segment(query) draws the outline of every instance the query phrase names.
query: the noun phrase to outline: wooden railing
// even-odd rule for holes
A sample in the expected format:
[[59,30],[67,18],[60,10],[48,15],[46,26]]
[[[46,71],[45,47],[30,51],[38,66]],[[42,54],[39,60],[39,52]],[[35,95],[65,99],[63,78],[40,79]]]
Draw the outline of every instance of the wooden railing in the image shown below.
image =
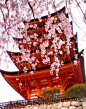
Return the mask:
[[58,102],[70,101],[77,100],[77,98],[69,98],[54,96],[56,97],[49,99],[51,100],[45,100],[45,98],[41,97],[36,98],[32,99],[23,100],[13,101],[0,103],[0,109],[8,109],[19,108],[23,108],[27,106],[28,105],[32,105],[39,104],[37,105],[46,104],[50,104]]

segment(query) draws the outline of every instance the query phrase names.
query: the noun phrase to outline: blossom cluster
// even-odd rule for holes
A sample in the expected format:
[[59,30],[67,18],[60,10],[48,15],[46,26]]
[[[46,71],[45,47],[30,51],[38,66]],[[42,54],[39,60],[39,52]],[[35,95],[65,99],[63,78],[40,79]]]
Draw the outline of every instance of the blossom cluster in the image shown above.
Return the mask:
[[[70,24],[69,20],[65,15],[64,13],[58,14],[58,12],[56,17],[51,16],[51,11],[54,12],[58,10],[56,9],[60,9],[60,6],[64,4],[64,0],[58,0],[60,1],[54,0],[55,1],[49,0],[20,0],[22,1],[16,0],[1,0],[0,3],[0,47],[0,62],[1,62],[4,51],[8,50],[10,42],[13,49],[15,47],[14,52],[16,52],[16,48],[12,38],[15,37],[19,38],[23,38],[23,44],[19,42],[19,46],[17,42],[17,44],[20,48],[20,51],[22,55],[21,58],[16,58],[16,63],[19,64],[21,63],[22,67],[23,67],[23,71],[27,72],[28,69],[32,69],[35,70],[40,66],[44,66],[50,65],[50,70],[51,68],[50,74],[53,74],[54,70],[56,72],[56,76],[58,77],[59,67],[63,65],[65,60],[64,56],[69,56],[70,54],[71,43],[70,38],[73,37],[71,24]],[[39,27],[39,26],[36,22],[36,20],[37,18],[42,25],[42,18],[40,18],[46,14],[47,16],[48,14],[48,18],[43,25],[43,27]],[[75,3],[75,1],[74,0],[70,0],[72,1],[66,0],[66,3],[71,3],[68,5]],[[68,14],[71,14],[71,10],[66,4],[66,8],[68,9]],[[62,46],[66,44],[66,46],[63,51]],[[33,19],[33,24],[30,23],[31,19]],[[77,63],[76,59],[74,62],[75,66]],[[84,17],[83,20],[86,24],[86,20]],[[23,65],[22,63],[24,62],[27,64]],[[33,70],[29,73],[33,74]],[[6,58],[4,61],[7,63]],[[41,35],[43,36],[39,37],[41,33]]]
[[[31,69],[36,70],[36,68],[44,66],[50,65],[50,70],[51,68],[50,74],[52,75],[55,70],[56,76],[57,77],[58,77],[59,67],[63,65],[64,65],[64,60],[65,62],[66,57],[70,55],[71,42],[70,39],[71,38],[73,37],[72,32],[71,25],[68,19],[63,12],[56,17],[49,16],[43,28],[44,28],[44,32],[39,26],[40,25],[36,25],[35,29],[34,27],[34,23],[31,27],[29,23],[26,23],[25,28],[26,26],[25,30],[21,31],[21,28],[20,30],[22,34],[23,35],[24,35],[23,41],[19,42],[21,53],[22,55],[20,60],[22,64],[22,62],[27,62],[26,66],[24,68],[23,66],[23,71],[26,72],[27,72],[28,69]],[[34,32],[35,30],[40,31],[42,31],[43,35],[41,37],[37,37],[39,36],[39,33]],[[62,47],[64,44],[65,46],[64,51]],[[32,32],[28,34],[29,31],[34,31]],[[31,30],[28,29],[31,28]]]

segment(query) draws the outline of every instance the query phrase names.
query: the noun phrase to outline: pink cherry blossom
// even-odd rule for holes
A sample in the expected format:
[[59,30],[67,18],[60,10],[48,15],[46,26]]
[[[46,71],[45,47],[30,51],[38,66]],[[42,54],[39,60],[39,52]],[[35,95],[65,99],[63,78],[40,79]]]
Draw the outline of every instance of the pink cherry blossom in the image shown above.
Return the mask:
[[74,65],[78,65],[77,60],[74,60]]
[[83,19],[83,21],[86,25],[86,18],[84,16]]
[[23,69],[24,72],[27,72],[28,68],[25,66]]
[[37,44],[37,42],[33,42],[33,46],[36,46]]
[[17,82],[19,79],[20,78],[16,78]]
[[[70,53],[71,44],[70,42],[70,38],[73,37],[71,24],[70,23],[69,18],[66,17],[64,12],[56,15],[58,16],[54,17],[49,14],[51,14],[50,11],[52,10],[56,11],[64,2],[65,1],[59,1],[58,3],[54,1],[55,2],[53,5],[53,0],[48,0],[50,1],[44,0],[21,0],[20,2],[16,0],[7,0],[5,4],[4,0],[1,0],[0,3],[0,9],[1,7],[0,14],[1,14],[0,17],[0,50],[3,51],[6,49],[7,44],[12,43],[13,37],[19,38],[23,38],[23,44],[22,46],[22,41],[17,44],[16,45],[19,46],[20,46],[20,53],[22,54],[20,58],[16,58],[16,63],[26,62],[35,70],[37,65],[40,61],[41,60],[37,57],[40,57],[42,62],[47,64],[50,63],[50,55],[53,55],[53,62],[52,62],[50,67],[51,69],[50,74],[53,74],[53,71],[56,71],[56,77],[59,78],[58,71],[59,71],[58,68],[65,63],[59,59],[58,54],[63,55],[63,51],[60,50],[63,44],[64,46],[65,42],[65,41],[61,40],[56,33],[57,30],[60,33],[64,33],[66,40],[67,45],[66,46],[67,55],[71,54]],[[44,28],[45,26],[45,30],[42,31],[42,28],[36,23],[39,22],[35,20],[37,18],[40,22],[41,25],[42,23],[42,18],[40,17],[44,16],[45,13],[49,13],[47,14],[48,16],[47,21],[45,21]],[[72,16],[71,11],[71,4],[72,4],[76,3],[72,0],[71,1],[67,0],[66,1],[68,4],[70,1],[70,6],[69,8],[66,4],[66,8],[68,9],[68,13],[71,17]],[[31,54],[31,49],[32,45],[36,50],[36,52]],[[25,71],[26,72],[28,70],[27,66],[23,66],[23,71]],[[43,36],[42,38],[38,38],[38,35],[41,31]],[[85,25],[86,24],[86,20],[84,15],[83,21]],[[30,22],[31,18],[32,19],[34,18],[34,23]],[[74,65],[77,65],[77,61],[76,59],[74,62]],[[5,59],[4,58],[4,62],[6,63],[10,63]],[[16,48],[15,45],[14,43],[11,47]],[[78,57],[76,53],[75,58],[75,59],[79,58]],[[21,89],[22,84],[21,82],[19,86]],[[37,32],[33,32],[37,30],[37,31],[40,30],[40,32],[36,33]],[[45,49],[49,47],[50,47],[49,51]],[[33,70],[29,73],[33,74]],[[85,42],[86,41],[82,38],[83,40],[81,41]],[[28,6],[28,1],[30,4],[30,6]],[[74,51],[77,49],[73,48]],[[32,42],[33,38],[35,40]],[[28,46],[25,48],[26,44]],[[50,43],[50,39],[51,41],[51,46]],[[1,58],[0,56],[0,60],[2,60]],[[16,52],[16,49],[15,50],[14,52]],[[82,56],[84,55],[83,53]],[[4,57],[7,58],[6,56]],[[60,19],[60,23],[59,21]],[[28,32],[27,30],[28,28]],[[8,64],[7,65],[8,68]],[[75,5],[76,7],[76,4]],[[56,24],[53,24],[54,23]]]
[[28,73],[32,74],[35,72],[31,71]]

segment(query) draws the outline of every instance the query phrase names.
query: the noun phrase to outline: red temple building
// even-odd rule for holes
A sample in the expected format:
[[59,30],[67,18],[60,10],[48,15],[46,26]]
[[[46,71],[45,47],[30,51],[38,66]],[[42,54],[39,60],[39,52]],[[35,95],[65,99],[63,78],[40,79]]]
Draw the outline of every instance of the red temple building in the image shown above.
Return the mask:
[[[60,34],[57,30],[56,33],[58,39],[59,37],[62,41],[66,42],[57,50],[58,54],[57,53],[58,58],[62,64],[63,65],[59,66],[58,76],[57,77],[54,69],[53,74],[50,74],[51,68],[51,62],[52,64],[54,59],[55,53],[54,48],[51,48],[52,44],[53,37],[49,39],[43,36],[47,34],[47,33],[45,30],[45,22],[49,19],[47,18],[49,17],[45,16],[40,19],[42,20],[41,23],[38,19],[34,20],[36,21],[32,20],[27,24],[32,25],[33,25],[36,23],[38,26],[39,27],[35,29],[29,28],[27,30],[27,38],[28,36],[36,33],[37,34],[37,38],[35,39],[30,37],[30,41],[27,43],[25,42],[25,37],[21,38],[14,38],[15,41],[19,47],[20,51],[22,47],[26,50],[26,56],[29,49],[30,53],[30,58],[34,56],[39,60],[38,64],[36,65],[36,69],[34,70],[29,61],[28,63],[28,57],[27,60],[23,60],[24,58],[21,52],[13,52],[7,51],[7,52],[12,60],[15,64],[19,70],[19,71],[14,72],[2,71],[1,69],[1,72],[4,78],[13,88],[15,90],[23,97],[26,99],[30,99],[32,97],[36,97],[36,95],[40,97],[41,97],[41,93],[46,89],[51,89],[55,87],[60,89],[61,94],[62,93],[68,89],[70,87],[75,84],[80,83],[85,83],[85,78],[84,63],[84,59],[81,55],[83,52],[84,51],[78,52],[78,47],[76,42],[77,38],[77,34],[70,38],[71,47],[70,45],[69,50],[70,53],[68,54],[66,49],[67,45],[66,41],[66,37],[63,30]],[[43,57],[41,57],[41,53],[40,44],[48,41],[49,45],[50,46],[46,47],[46,51],[44,55],[48,54],[50,61],[46,63],[43,63]],[[51,25],[59,24],[60,22],[60,20],[58,20],[58,16],[62,14],[60,13],[64,13],[67,19],[68,17],[68,16],[65,12],[65,8],[62,8],[61,10],[55,13],[51,14],[51,17],[57,18],[56,22],[52,22],[54,23]],[[33,44],[34,43],[37,42],[35,47]],[[27,23],[28,22],[24,22],[25,26]],[[72,28],[72,24],[70,22],[71,26]],[[33,63],[36,63],[34,60]],[[24,31],[22,34],[25,33]],[[77,58],[75,57],[76,55],[77,57]]]

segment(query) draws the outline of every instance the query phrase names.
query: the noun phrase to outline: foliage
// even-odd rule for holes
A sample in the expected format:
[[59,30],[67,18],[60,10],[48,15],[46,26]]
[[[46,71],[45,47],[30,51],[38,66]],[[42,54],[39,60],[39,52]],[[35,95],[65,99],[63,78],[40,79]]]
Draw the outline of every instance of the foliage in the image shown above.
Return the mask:
[[67,96],[65,97],[70,97],[71,98],[75,97],[80,99],[86,97],[86,84],[75,84],[67,90],[65,94]]
[[54,98],[54,101],[58,101],[59,100],[55,100],[56,97],[54,96],[58,96],[60,93],[60,89],[56,88],[54,88],[50,90],[44,90],[41,95],[44,97],[46,101],[52,101],[53,97]]
[[60,89],[56,88],[53,88],[51,91],[55,94],[56,93],[60,93]]
[[46,97],[49,96],[53,96],[55,94],[60,92],[60,89],[56,88],[54,88],[50,90],[44,90],[42,94],[42,96]]

